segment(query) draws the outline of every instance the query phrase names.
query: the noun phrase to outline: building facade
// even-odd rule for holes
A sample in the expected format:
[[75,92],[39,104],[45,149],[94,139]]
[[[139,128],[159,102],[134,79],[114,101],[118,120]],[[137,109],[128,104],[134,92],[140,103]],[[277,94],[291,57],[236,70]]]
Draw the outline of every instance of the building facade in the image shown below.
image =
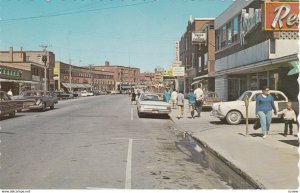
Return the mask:
[[191,85],[194,81],[194,79],[197,75],[197,71],[199,64],[199,57],[198,57],[200,53],[198,49],[199,45],[200,44],[193,44],[192,39],[193,33],[198,32],[200,32],[206,24],[214,20],[214,18],[196,18],[194,19],[190,18],[185,32],[181,38],[179,42],[179,55],[182,66],[185,67],[185,74],[186,72],[185,79],[185,92],[186,94],[191,87],[193,87]]
[[297,100],[299,89],[297,81],[298,74],[288,75],[291,68],[291,62],[298,61],[297,54],[299,50],[297,42],[299,38],[298,31],[291,31],[288,29],[281,29],[280,31],[272,30],[266,30],[262,27],[265,19],[264,14],[268,12],[269,16],[274,19],[276,15],[274,11],[263,10],[265,1],[248,0],[250,1],[236,1],[226,10],[215,19],[216,39],[215,70],[215,89],[219,96],[225,100],[236,100],[240,94],[247,90],[255,90],[260,89],[264,86],[268,86],[272,89],[283,91],[287,95],[290,100]]
[[[44,85],[45,79],[45,75],[46,73],[47,90],[54,90],[53,70],[55,63],[55,56],[53,52],[47,51],[23,51],[22,48],[18,51],[13,50],[13,46],[7,51],[1,51],[0,54],[0,60],[3,64],[2,65],[6,64],[13,67],[18,68],[21,66],[27,66],[29,71],[30,68],[32,76],[30,80],[25,80],[28,81],[34,81],[31,83],[35,85],[31,88],[38,89],[46,89],[42,86],[38,86],[40,83],[40,85]],[[35,83],[39,81],[39,84]]]
[[108,91],[113,90],[115,86],[115,82],[113,78],[114,73],[105,71],[99,71],[92,68],[82,67],[77,66],[57,61],[56,60],[55,65],[54,72],[55,86],[55,90],[70,90],[74,91],[89,90],[99,90]]
[[101,66],[95,66],[93,67],[95,70],[102,71],[102,70],[112,72],[114,73],[115,89],[116,90],[129,90],[132,86],[140,84],[140,79],[139,81],[140,73],[140,69],[138,68],[122,66],[109,65],[111,64],[107,61],[106,60],[105,65]]

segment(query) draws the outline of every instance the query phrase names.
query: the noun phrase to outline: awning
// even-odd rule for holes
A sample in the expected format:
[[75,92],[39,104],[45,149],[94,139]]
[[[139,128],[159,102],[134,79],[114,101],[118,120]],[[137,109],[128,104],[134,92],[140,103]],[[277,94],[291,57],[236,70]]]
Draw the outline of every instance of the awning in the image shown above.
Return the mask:
[[29,81],[19,80],[5,79],[0,78],[0,82],[8,82],[23,83],[37,84],[41,84],[42,82]]
[[210,77],[208,75],[207,73],[206,75],[204,75],[193,78],[194,81],[200,80],[206,78]]

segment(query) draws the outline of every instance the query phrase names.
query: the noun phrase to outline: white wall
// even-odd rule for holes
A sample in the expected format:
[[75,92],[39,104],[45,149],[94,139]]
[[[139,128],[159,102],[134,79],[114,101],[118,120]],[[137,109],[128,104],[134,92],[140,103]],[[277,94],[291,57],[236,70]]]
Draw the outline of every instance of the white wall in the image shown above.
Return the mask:
[[277,39],[275,42],[275,54],[270,54],[270,59],[279,58],[285,56],[291,55],[299,52],[298,40],[290,39]]

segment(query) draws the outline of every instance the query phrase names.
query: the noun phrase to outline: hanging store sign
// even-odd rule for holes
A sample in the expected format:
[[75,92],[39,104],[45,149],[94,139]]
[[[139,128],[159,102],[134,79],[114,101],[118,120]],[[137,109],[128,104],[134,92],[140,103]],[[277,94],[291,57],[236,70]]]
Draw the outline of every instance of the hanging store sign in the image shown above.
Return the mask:
[[185,67],[174,67],[173,66],[172,71],[173,74],[171,75],[176,76],[184,76],[185,74]]
[[299,21],[298,17],[299,13],[299,2],[265,2],[264,7],[264,30],[279,31],[279,30],[286,31],[298,31],[298,27]]
[[205,43],[207,39],[206,33],[198,32],[193,32],[192,35],[192,43]]

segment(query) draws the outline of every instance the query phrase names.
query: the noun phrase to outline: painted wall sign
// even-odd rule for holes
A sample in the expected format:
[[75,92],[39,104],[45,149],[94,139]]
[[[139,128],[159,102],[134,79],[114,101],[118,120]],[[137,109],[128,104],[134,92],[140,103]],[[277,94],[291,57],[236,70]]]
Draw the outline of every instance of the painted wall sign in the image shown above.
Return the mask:
[[245,39],[246,35],[252,31],[260,22],[261,24],[262,18],[261,9],[259,9],[249,8],[248,12],[248,14],[246,9],[242,9],[241,15],[240,26],[240,37],[241,41],[240,42],[242,46],[245,42]]
[[299,10],[299,2],[265,2],[264,7],[264,30],[268,30],[277,31],[281,30],[284,31],[289,31],[298,30],[299,18],[298,20]]

